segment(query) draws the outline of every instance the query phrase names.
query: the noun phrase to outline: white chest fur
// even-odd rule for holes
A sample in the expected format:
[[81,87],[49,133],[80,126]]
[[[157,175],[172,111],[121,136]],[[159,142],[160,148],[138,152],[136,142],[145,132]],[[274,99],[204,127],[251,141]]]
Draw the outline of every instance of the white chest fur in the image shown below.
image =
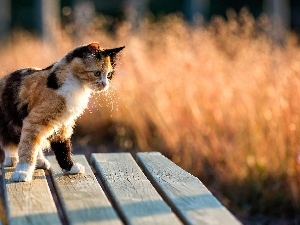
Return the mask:
[[65,98],[66,104],[66,111],[64,114],[62,119],[64,124],[68,124],[71,125],[77,117],[81,115],[86,107],[87,107],[88,101],[92,91],[91,89],[83,85],[78,79],[71,75],[69,75],[62,86],[57,91],[57,93]]

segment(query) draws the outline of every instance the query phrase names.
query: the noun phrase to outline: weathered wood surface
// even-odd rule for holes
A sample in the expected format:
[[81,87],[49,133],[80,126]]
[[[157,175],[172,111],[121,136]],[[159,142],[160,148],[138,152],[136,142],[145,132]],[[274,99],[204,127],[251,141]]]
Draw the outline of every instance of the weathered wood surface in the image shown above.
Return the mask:
[[77,225],[110,224],[116,225],[123,224],[112,207],[106,196],[98,182],[85,157],[80,155],[73,156],[74,161],[80,163],[85,167],[85,174],[69,175],[64,175],[54,156],[47,157],[51,164],[51,176],[59,198],[68,223]]
[[182,224],[169,207],[157,192],[143,173],[129,153],[106,153],[102,154],[98,153],[99,154],[92,154],[92,162],[94,165],[98,174],[103,182],[116,207],[126,224],[166,224],[170,225]]
[[207,189],[198,179],[176,165],[159,153],[137,153],[138,165],[129,153],[98,153],[91,156],[92,162],[105,188],[105,193],[97,180],[85,157],[81,155],[76,155],[72,158],[86,168],[86,174],[68,175],[63,173],[54,156],[47,157],[51,164],[51,171],[52,183],[55,189],[52,194],[59,200],[58,208],[63,219],[60,219],[47,182],[44,171],[39,169],[34,172],[33,181],[25,183],[13,183],[10,178],[15,168],[11,167],[3,168],[3,182],[9,225],[30,224],[78,224],[82,225],[101,224],[149,224],[208,224],[233,225],[240,224],[233,216]]
[[34,171],[33,182],[26,182],[16,183],[11,180],[11,176],[14,171],[15,167],[4,167],[3,170],[3,178],[4,192],[6,204],[6,208],[8,216],[8,221],[10,225],[28,225],[26,224],[35,225],[56,225],[61,224],[54,201],[53,200],[45,175],[44,171],[40,169]]
[[138,163],[140,164],[147,176],[156,187],[161,194],[168,203],[185,224],[210,224],[231,225],[240,224],[232,215],[209,191],[200,181],[200,180],[179,167],[175,164],[156,151],[155,153],[138,153],[137,155]]

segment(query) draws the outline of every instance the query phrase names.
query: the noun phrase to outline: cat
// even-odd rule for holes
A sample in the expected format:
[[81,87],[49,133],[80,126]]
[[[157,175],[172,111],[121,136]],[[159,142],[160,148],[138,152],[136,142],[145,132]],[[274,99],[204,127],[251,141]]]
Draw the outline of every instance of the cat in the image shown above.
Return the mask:
[[31,68],[21,69],[11,73],[0,80],[0,155],[4,156],[3,166],[17,166],[11,178],[14,182],[24,182],[31,181],[34,169],[37,168],[50,169],[50,164],[43,154],[43,150],[51,148],[54,152],[58,163],[64,172],[71,174],[84,173],[84,167],[78,163],[72,162],[71,153],[72,148],[70,140],[76,120],[83,112],[87,106],[89,98],[92,94],[107,90],[113,75],[117,60],[120,53],[125,46],[111,49],[101,49],[98,43],[90,43],[90,44],[78,47],[68,53],[58,61],[44,69]]

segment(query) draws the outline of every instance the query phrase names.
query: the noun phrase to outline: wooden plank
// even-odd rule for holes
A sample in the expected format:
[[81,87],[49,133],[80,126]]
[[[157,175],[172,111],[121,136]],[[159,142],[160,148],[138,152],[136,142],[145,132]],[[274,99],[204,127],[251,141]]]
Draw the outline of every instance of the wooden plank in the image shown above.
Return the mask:
[[74,155],[73,159],[85,167],[85,174],[67,175],[64,174],[58,164],[54,156],[47,157],[51,164],[51,176],[64,212],[65,212],[65,216],[69,224],[83,225],[104,224],[123,224],[110,204],[110,203],[98,182],[86,159],[83,155]]
[[152,224],[170,224],[174,225],[178,224],[182,224],[180,221],[171,210],[169,206],[166,204],[147,178],[143,173],[129,153],[99,153],[95,154],[92,154],[92,161],[110,196],[116,207],[126,224]]
[[199,179],[193,176],[169,160],[161,154],[157,152],[152,153],[138,153],[137,156],[138,162],[141,166],[148,177],[171,207],[185,224],[217,224],[227,225],[241,224],[209,191],[200,181]]
[[29,224],[34,225],[47,224],[52,225],[57,224],[61,224],[54,201],[51,194],[45,175],[44,171],[40,169],[34,171],[33,180],[30,182],[20,182],[16,183],[11,180],[11,176],[15,169],[14,167],[4,167],[3,170],[4,187],[4,191],[8,221],[10,225],[24,225]]

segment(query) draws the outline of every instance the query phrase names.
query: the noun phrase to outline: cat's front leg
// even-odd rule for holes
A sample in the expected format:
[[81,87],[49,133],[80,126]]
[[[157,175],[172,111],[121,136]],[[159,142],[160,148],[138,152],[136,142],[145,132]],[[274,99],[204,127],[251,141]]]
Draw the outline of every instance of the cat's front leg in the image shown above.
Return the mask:
[[38,152],[41,148],[42,142],[43,144],[45,139],[44,134],[47,130],[42,126],[34,124],[25,123],[23,126],[22,131],[20,142],[18,148],[19,161],[17,164],[15,171],[12,175],[12,180],[16,182],[24,182],[31,181],[33,173],[35,169]]
[[[35,151],[33,151],[30,155],[33,157],[33,160],[25,160],[29,162],[29,163],[22,161],[18,163],[16,168],[15,171],[12,176],[12,180],[18,182],[23,182],[30,181],[32,180],[32,176],[35,168],[44,169],[48,170],[49,168],[50,170],[50,163],[45,157],[41,148],[40,151],[39,149],[36,157],[35,156]],[[35,161],[34,158],[35,158],[37,159]]]
[[69,174],[72,174],[85,173],[85,167],[78,163],[74,163],[71,157],[71,151],[72,149],[70,139],[67,139],[67,140],[52,142],[51,143],[51,148],[54,152],[59,165],[63,170],[65,172]]
[[35,165],[31,165],[27,163],[20,163],[20,161],[17,165],[17,166],[14,173],[12,175],[11,179],[16,182],[27,182],[32,180],[32,176],[35,168]]
[[35,169],[37,156],[38,150],[37,151],[37,146],[26,146],[22,145],[22,142],[20,142],[19,151],[19,161],[17,164],[15,171],[12,175],[11,179],[16,182],[27,182],[32,180],[32,176]]

